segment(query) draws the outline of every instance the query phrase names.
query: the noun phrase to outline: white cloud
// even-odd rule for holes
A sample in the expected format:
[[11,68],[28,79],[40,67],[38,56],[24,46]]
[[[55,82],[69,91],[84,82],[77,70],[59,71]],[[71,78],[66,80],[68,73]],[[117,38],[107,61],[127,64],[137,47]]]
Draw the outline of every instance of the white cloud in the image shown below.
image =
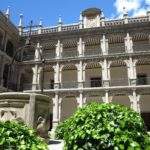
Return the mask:
[[120,17],[122,16],[125,10],[122,8],[125,8],[128,13],[132,15],[130,16],[139,16],[146,15],[147,10],[149,10],[150,8],[150,0],[115,0],[114,7],[115,5],[117,16]]
[[145,0],[145,3],[149,5],[150,5],[150,0]]

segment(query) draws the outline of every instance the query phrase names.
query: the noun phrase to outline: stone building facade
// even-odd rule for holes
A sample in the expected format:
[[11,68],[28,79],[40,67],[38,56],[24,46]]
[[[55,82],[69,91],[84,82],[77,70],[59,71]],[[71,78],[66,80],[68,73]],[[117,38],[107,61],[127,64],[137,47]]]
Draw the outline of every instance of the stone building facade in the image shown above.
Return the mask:
[[[68,24],[63,24],[62,20],[60,17],[57,25],[52,27],[43,27],[41,20],[39,25],[31,30],[25,29],[23,25],[23,17],[21,14],[18,29],[10,22],[9,15],[9,10],[7,10],[6,14],[0,13],[0,41],[1,50],[0,53],[0,83],[2,93],[6,90],[41,93],[49,96],[53,102],[53,110],[52,115],[53,129],[57,126],[59,122],[69,117],[77,108],[93,101],[109,103],[119,103],[130,107],[142,115],[146,123],[148,129],[150,129],[150,47],[150,12],[145,16],[133,18],[129,17],[128,13],[124,13],[123,18],[116,20],[107,20],[101,10],[96,8],[91,8],[83,11],[80,15],[78,23]],[[19,59],[16,59],[11,71],[11,77],[8,72],[9,64],[11,62],[13,54],[21,47],[22,49],[19,53]],[[23,46],[27,38],[30,38],[30,47],[24,49]]]

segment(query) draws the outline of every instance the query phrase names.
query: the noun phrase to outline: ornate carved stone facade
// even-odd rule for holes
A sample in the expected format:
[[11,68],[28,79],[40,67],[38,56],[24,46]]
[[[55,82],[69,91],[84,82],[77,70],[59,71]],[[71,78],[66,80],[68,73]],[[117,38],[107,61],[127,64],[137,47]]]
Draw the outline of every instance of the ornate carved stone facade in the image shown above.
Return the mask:
[[[148,129],[150,129],[150,59],[150,14],[148,11],[146,16],[134,18],[129,17],[126,13],[121,19],[115,20],[106,20],[101,10],[93,8],[83,11],[80,15],[79,23],[65,25],[60,18],[58,25],[53,27],[43,27],[41,20],[38,27],[32,30],[31,35],[32,48],[21,51],[21,61],[15,61],[15,66],[12,72],[12,78],[17,78],[13,80],[9,77],[9,80],[13,81],[16,88],[15,91],[42,93],[48,95],[53,102],[53,129],[55,129],[59,122],[67,118],[75,111],[77,107],[82,107],[87,103],[94,101],[110,103],[120,103],[130,107],[136,111],[141,113],[147,125]],[[15,38],[12,37],[12,41],[15,39],[14,43],[16,50],[23,45],[24,41],[29,36],[29,31],[24,29],[22,22],[23,17],[21,14],[18,29],[13,26],[10,21],[6,23],[10,26],[9,30],[4,28],[7,34],[11,32],[15,32]],[[2,34],[2,38],[1,45],[4,45],[0,52],[1,61],[0,66],[8,65],[11,59],[8,55],[6,49],[6,39],[4,40],[4,34]],[[2,66],[1,69],[1,87],[5,88],[6,79],[5,74],[9,73]],[[8,18],[2,12],[0,17],[4,18],[4,23]],[[16,113],[9,112],[9,116]],[[15,90],[9,86],[9,90]],[[2,111],[0,115],[4,114]]]

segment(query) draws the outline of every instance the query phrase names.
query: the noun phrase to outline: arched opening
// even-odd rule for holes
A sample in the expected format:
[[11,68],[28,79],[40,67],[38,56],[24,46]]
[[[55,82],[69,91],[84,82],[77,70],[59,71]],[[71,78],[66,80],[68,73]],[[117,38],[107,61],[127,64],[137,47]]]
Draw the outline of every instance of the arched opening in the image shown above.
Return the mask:
[[124,94],[117,94],[113,96],[112,103],[117,104],[123,105],[130,108],[131,106],[130,100],[128,96]]
[[63,121],[68,118],[76,111],[77,107],[77,101],[75,96],[67,96],[62,99],[61,108],[60,121]]
[[12,43],[11,41],[10,43],[9,39],[6,46],[6,53],[11,57],[13,57],[14,51],[14,47]]
[[127,68],[125,62],[121,61],[113,61],[111,64],[110,68],[110,72],[111,82],[110,81],[111,86],[124,86],[128,85],[128,81]]
[[[46,66],[44,69],[44,76],[43,80],[44,84],[44,89],[54,89],[54,70],[52,66]],[[42,71],[41,74],[43,73]],[[42,80],[41,81],[42,83]]]
[[141,95],[140,100],[140,105],[141,115],[144,120],[146,126],[149,132],[150,130],[150,95]]
[[3,79],[3,86],[6,87],[7,87],[8,82],[8,78],[9,66],[10,65],[6,64],[4,66]]
[[65,66],[62,68],[62,79],[61,77],[62,81],[61,88],[77,88],[78,85],[77,80],[77,68],[74,64],[70,64]]
[[101,65],[97,62],[91,62],[93,63],[88,63],[85,68],[85,87],[101,87],[102,85],[102,72]]
[[139,60],[137,63],[136,69],[137,77],[137,85],[150,85],[150,68],[149,70],[150,66],[150,61],[149,60],[145,61],[143,60]]

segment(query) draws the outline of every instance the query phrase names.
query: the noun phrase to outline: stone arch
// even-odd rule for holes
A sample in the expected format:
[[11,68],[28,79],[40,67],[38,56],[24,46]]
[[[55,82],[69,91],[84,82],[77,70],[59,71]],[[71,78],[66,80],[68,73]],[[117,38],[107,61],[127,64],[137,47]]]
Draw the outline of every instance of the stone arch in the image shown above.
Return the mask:
[[77,86],[77,66],[74,64],[69,64],[62,66],[61,73],[61,79],[60,77],[62,85],[60,86],[63,88],[76,88]]
[[7,42],[6,49],[6,53],[11,57],[13,57],[14,53],[14,47],[13,43],[9,40]]
[[61,108],[60,121],[63,121],[68,118],[76,111],[78,104],[75,96],[71,95],[67,95],[69,96],[64,96],[66,97],[62,98],[61,104]]
[[91,63],[87,63],[85,67],[85,87],[101,87],[102,85],[102,71],[101,66],[99,62],[89,62]]
[[111,80],[110,85],[113,86],[123,86],[128,85],[128,81],[127,68],[126,63],[123,61],[112,61],[110,67],[110,76]]

